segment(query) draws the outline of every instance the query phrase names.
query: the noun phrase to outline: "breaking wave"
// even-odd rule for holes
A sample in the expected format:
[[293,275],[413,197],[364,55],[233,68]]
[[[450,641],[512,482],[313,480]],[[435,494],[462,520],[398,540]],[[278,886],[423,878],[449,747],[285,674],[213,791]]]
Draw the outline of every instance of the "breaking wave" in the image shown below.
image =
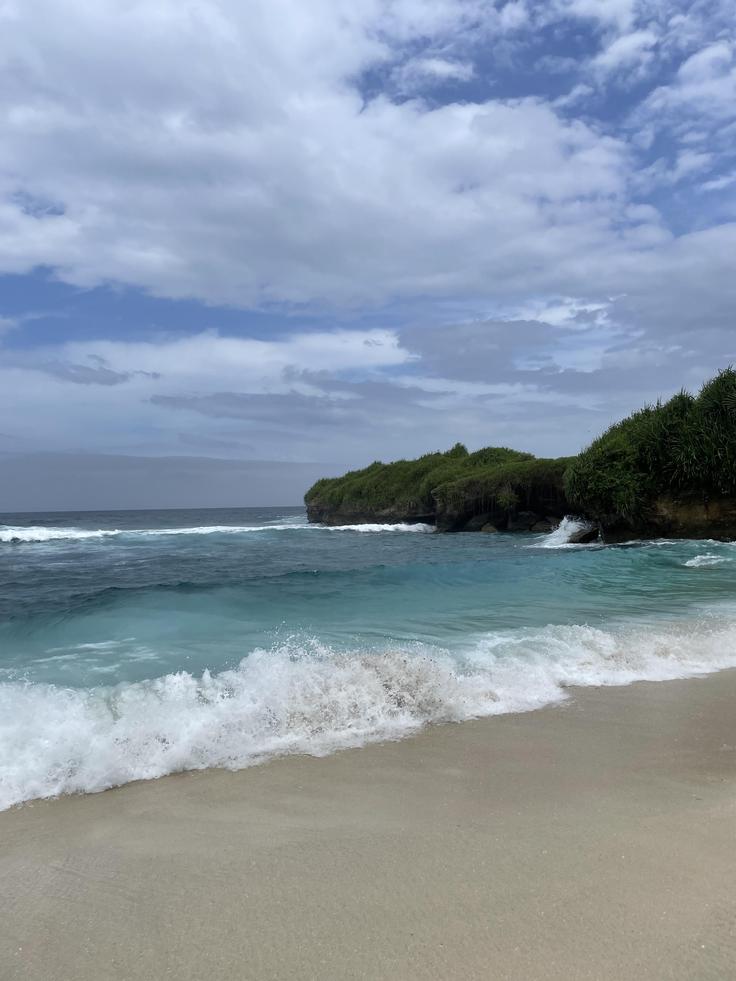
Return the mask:
[[214,767],[238,769],[289,753],[320,755],[374,741],[401,738],[431,724],[534,709],[566,699],[568,686],[624,685],[639,680],[663,680],[696,676],[736,665],[736,621],[713,616],[689,621],[607,629],[578,625],[504,631],[479,636],[462,656],[426,648],[355,652],[335,650],[314,641],[293,641],[270,650],[254,650],[236,669],[195,677],[183,671],[153,680],[105,688],[67,689],[51,685],[14,682],[0,684],[0,809],[31,799],[78,792],[96,792],[131,781],[157,778],[171,773]]
[[551,532],[544,535],[542,540],[534,547],[540,547],[550,549],[568,547],[582,547],[571,543],[571,538],[577,533],[591,530],[594,526],[585,520],[569,516],[565,516],[556,529]]
[[101,529],[93,530],[70,528],[34,526],[2,526],[0,530],[0,542],[7,543],[14,543],[33,542],[37,543],[61,540],[75,540],[98,539],[117,536],[121,533],[117,530],[105,530]]
[[387,524],[359,524],[332,526],[292,522],[258,525],[244,525],[240,526],[220,525],[191,527],[144,529],[90,529],[36,526],[0,526],[0,543],[12,544],[29,543],[42,543],[56,541],[78,541],[122,537],[150,537],[218,534],[231,535],[262,532],[305,530],[319,530],[335,532],[350,531],[363,533],[408,532],[430,533],[435,530],[432,525],[403,523]]
[[709,553],[698,555],[682,563],[687,567],[697,568],[713,566],[732,561],[730,558]]

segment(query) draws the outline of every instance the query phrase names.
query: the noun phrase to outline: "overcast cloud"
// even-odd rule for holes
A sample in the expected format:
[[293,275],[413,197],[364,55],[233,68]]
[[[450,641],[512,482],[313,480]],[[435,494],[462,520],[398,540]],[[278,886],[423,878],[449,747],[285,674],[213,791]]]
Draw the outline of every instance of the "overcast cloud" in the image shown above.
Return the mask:
[[[18,454],[65,452],[71,474],[82,452],[157,459],[190,456],[290,463],[273,484],[297,501],[313,473],[442,448],[460,439],[472,446],[501,443],[543,454],[575,452],[611,421],[646,400],[698,385],[736,353],[736,44],[733,0],[704,3],[673,0],[498,0],[132,0],[0,0],[0,451],[1,486],[13,493]],[[203,489],[203,506],[222,498]]]

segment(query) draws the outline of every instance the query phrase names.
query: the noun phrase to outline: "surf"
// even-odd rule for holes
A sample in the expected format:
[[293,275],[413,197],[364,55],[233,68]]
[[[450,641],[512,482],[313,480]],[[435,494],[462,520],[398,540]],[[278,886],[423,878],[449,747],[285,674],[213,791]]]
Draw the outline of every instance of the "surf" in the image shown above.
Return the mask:
[[679,623],[624,624],[596,627],[580,624],[491,632],[477,637],[461,653],[420,645],[353,650],[337,649],[314,638],[293,638],[270,649],[256,648],[233,669],[198,676],[182,670],[139,683],[81,689],[17,682],[0,685],[0,809],[26,801],[65,794],[97,792],[135,780],[155,779],[176,772],[214,767],[236,770],[288,754],[321,755],[378,741],[404,738],[429,725],[537,709],[567,699],[570,687],[626,684],[691,677],[736,666],[736,616],[710,613]]
[[272,523],[260,525],[220,525],[165,528],[93,529],[35,526],[0,526],[0,542],[8,544],[43,543],[60,541],[79,542],[94,540],[121,538],[138,538],[216,535],[239,535],[268,532],[313,531],[374,533],[431,533],[435,531],[433,526],[425,524],[395,523],[391,524],[355,524],[331,526],[304,523]]

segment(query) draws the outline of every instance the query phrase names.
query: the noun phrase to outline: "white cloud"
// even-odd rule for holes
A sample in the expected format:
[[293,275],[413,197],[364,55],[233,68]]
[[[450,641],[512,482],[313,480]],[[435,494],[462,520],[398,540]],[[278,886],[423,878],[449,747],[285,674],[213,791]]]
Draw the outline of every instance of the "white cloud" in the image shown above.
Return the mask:
[[733,46],[723,39],[706,47],[687,58],[678,71],[678,78],[683,85],[695,85],[709,81],[714,77],[720,77],[727,73],[733,60]]
[[[7,1],[0,9],[0,43],[2,150],[0,157],[0,272],[23,272],[46,265],[65,281],[84,287],[110,282],[129,284],[162,296],[246,306],[269,304],[331,306],[378,304],[401,298],[473,297],[507,303],[531,294],[585,295],[592,279],[611,278],[633,249],[646,253],[664,240],[657,215],[631,223],[629,206],[641,187],[635,155],[643,149],[588,120],[563,118],[592,88],[583,81],[555,106],[540,99],[498,99],[433,106],[414,100],[398,104],[383,94],[366,102],[359,85],[362,73],[374,69],[420,86],[429,78],[449,83],[469,80],[474,70],[467,45],[521,29],[543,14],[520,3],[493,6],[476,0],[316,0],[307,7],[297,0],[280,0],[247,8],[233,0],[204,0],[185,7],[171,0],[121,5],[111,0],[20,3]],[[543,16],[594,19],[607,43],[597,62],[610,68],[646,54],[657,36],[634,3],[559,0]],[[652,94],[652,104],[697,99],[697,86],[725,85],[728,45],[720,41],[685,61],[673,85]]]
[[[28,351],[5,351],[0,369],[0,417],[13,421],[13,435],[24,449],[76,449],[83,447],[100,452],[176,452],[181,447],[182,418],[167,407],[167,402],[196,405],[202,400],[233,392],[242,397],[295,399],[294,417],[288,417],[288,401],[282,405],[283,426],[291,427],[293,438],[282,450],[281,458],[305,459],[298,435],[304,426],[300,414],[310,402],[339,412],[340,404],[356,400],[349,387],[333,386],[325,392],[317,379],[322,376],[336,378],[358,372],[363,377],[413,363],[414,356],[401,346],[394,331],[375,329],[309,333],[301,332],[273,341],[224,336],[211,332],[180,338],[163,338],[140,342],[103,340],[76,341]],[[193,427],[205,446],[210,435],[216,448],[232,433],[242,441],[243,419],[234,425],[217,421]],[[268,437],[261,434],[258,447],[261,454],[273,459]]]
[[[147,373],[153,390],[160,393],[172,384],[178,393],[187,386],[198,394],[235,389],[253,392],[286,392],[300,389],[300,380],[287,372],[295,367],[304,372],[337,372],[355,369],[366,371],[405,364],[411,360],[409,353],[402,349],[394,332],[381,329],[365,330],[340,330],[329,332],[298,333],[276,340],[262,340],[221,335],[212,331],[185,337],[146,341],[98,340],[69,342],[48,352],[58,359],[72,363],[99,362],[111,370],[122,373]],[[44,349],[35,349],[33,362],[44,365]],[[34,370],[30,364],[25,370]]]
[[645,190],[670,185],[675,185],[684,180],[688,179],[701,172],[710,169],[713,164],[714,158],[713,154],[687,148],[678,152],[674,161],[670,163],[664,158],[657,159],[651,165],[640,172],[637,178],[640,187]]
[[700,189],[704,191],[718,191],[730,186],[736,182],[736,171],[726,174],[718,178],[704,182],[700,185]]
[[[383,455],[408,453],[461,439],[514,443],[543,451],[568,450],[569,419],[605,399],[613,415],[651,396],[652,367],[665,388],[683,383],[677,372],[711,371],[732,347],[734,224],[687,231],[688,208],[678,210],[677,234],[667,226],[668,196],[697,186],[715,195],[732,181],[730,120],[736,105],[733,46],[721,32],[727,5],[687,6],[677,0],[555,0],[549,4],[489,3],[485,0],[284,0],[244,4],[231,0],[67,0],[0,0],[0,274],[45,266],[71,284],[125,283],[162,296],[289,311],[358,308],[404,300],[428,308],[529,320],[437,332],[435,354],[391,330],[299,331],[282,340],[250,340],[213,333],[126,343],[107,339],[60,344],[22,356],[2,349],[0,412],[13,419],[24,445],[88,446],[120,452],[171,452],[186,439],[305,459],[349,458],[359,444]],[[529,93],[525,55],[550,24],[555,37],[589,38],[589,47],[577,64],[554,46],[533,67],[571,73],[571,91],[563,97],[492,97],[499,63]],[[622,127],[611,99],[642,66],[668,71]],[[503,400],[504,414],[488,423],[488,399]],[[684,337],[699,350],[683,367]],[[697,221],[707,226],[703,196]]]
[[[0,270],[17,273],[45,264],[68,282],[85,287],[108,281],[132,284],[161,295],[240,305],[380,303],[395,297],[527,290],[530,278],[545,281],[558,263],[561,289],[578,292],[573,256],[609,251],[626,189],[628,163],[625,145],[585,123],[561,119],[540,100],[496,100],[429,108],[415,101],[398,105],[381,96],[365,104],[355,81],[366,68],[401,63],[405,45],[420,38],[460,39],[489,5],[455,2],[385,4],[376,0],[303,3],[289,0],[258,6],[258,17],[232,0],[205,0],[185,10],[171,0],[121,6],[111,0],[71,0],[62,10],[50,0],[5,5],[0,57],[4,70],[0,112],[4,136],[0,170]],[[434,53],[413,63],[436,74],[469,75],[469,62]],[[494,8],[483,29],[501,30]]]
[[400,91],[406,92],[419,91],[429,83],[446,82],[462,82],[471,80],[474,75],[474,68],[471,62],[456,61],[438,57],[423,57],[408,60],[393,72],[393,78]]
[[580,326],[589,326],[593,323],[597,324],[606,323],[608,319],[608,309],[610,304],[606,302],[591,303],[568,297],[554,302],[530,302],[512,313],[515,319],[540,321],[558,327],[574,328]]
[[569,93],[554,100],[554,107],[563,109],[575,106],[585,101],[594,94],[595,90],[592,86],[585,83],[578,83],[571,89]]
[[629,28],[635,20],[636,0],[554,0],[549,6],[548,17],[553,13],[558,16],[576,17],[593,21],[605,26],[614,26],[623,31]]
[[625,67],[630,69],[634,66],[642,67],[652,58],[651,50],[657,42],[659,36],[650,30],[638,30],[614,38],[606,48],[593,59],[593,64],[596,68],[606,72],[615,71]]
[[709,118],[720,120],[736,117],[736,49],[729,41],[720,40],[701,49],[685,60],[679,68],[673,84],[659,87],[646,99],[645,108],[654,115],[663,113],[670,114],[685,110],[697,115],[702,121]]

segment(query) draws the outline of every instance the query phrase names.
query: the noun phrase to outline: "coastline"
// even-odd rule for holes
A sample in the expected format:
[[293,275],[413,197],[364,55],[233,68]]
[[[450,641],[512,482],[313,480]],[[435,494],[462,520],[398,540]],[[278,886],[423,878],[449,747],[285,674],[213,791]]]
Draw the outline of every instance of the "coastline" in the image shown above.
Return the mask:
[[432,727],[410,739],[347,750],[326,758],[290,757],[239,772],[201,771],[132,784],[99,794],[38,801],[0,814],[0,873],[3,877],[1,976],[8,979],[195,979],[386,978],[611,979],[720,979],[736,971],[736,668],[698,679],[638,683],[622,688],[574,689],[571,701],[528,713]]

